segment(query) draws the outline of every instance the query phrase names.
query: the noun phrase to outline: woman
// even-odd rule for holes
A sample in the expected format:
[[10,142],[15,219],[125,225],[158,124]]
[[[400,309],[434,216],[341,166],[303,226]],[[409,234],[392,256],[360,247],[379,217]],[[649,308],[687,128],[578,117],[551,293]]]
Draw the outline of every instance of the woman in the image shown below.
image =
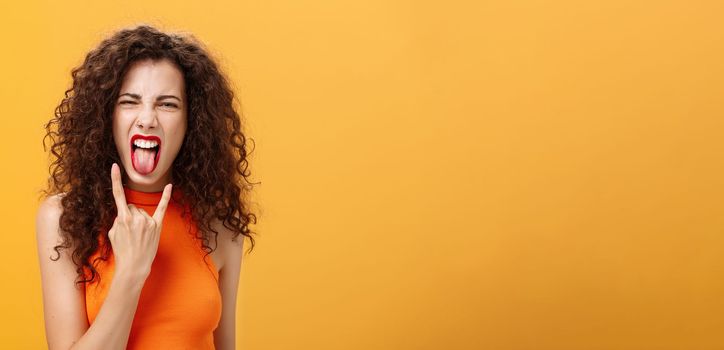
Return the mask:
[[246,138],[242,133],[239,115],[233,105],[234,95],[220,69],[194,37],[164,33],[150,26],[145,25],[119,31],[88,53],[83,63],[72,71],[73,83],[56,109],[55,117],[45,126],[55,160],[51,164],[47,190],[38,211],[36,223],[47,341],[50,349],[235,349],[235,311],[244,237],[249,237],[252,251],[255,243],[249,227],[257,218],[249,209],[248,196],[252,183],[248,182]]

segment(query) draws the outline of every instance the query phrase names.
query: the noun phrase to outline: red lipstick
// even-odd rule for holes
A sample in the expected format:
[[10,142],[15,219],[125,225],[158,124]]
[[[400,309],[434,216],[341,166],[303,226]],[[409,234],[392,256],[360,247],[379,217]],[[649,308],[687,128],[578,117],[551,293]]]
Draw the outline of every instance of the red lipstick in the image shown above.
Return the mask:
[[[135,164],[134,145],[135,140],[138,139],[150,141],[154,141],[157,143],[158,147],[156,151],[156,155],[155,155],[153,168],[151,172],[155,169],[158,164],[160,158],[161,140],[158,136],[148,135],[136,134],[131,137],[129,148],[130,146],[130,152],[132,160],[132,164]],[[135,166],[134,169],[135,171]]]

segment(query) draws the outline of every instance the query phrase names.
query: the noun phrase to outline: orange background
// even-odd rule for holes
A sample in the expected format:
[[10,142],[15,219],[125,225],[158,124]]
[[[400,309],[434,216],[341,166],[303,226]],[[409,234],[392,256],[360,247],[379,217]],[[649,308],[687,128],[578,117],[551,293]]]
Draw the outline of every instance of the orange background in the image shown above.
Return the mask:
[[98,42],[118,28],[145,21],[167,30],[188,30],[206,42],[234,83],[245,111],[248,136],[256,141],[251,170],[257,185],[255,202],[260,211],[257,250],[244,257],[238,308],[238,348],[248,349],[724,349],[724,178],[722,133],[724,125],[724,5],[718,1],[288,1],[193,3],[164,1],[109,4],[76,1],[3,3],[0,7],[2,134],[0,138],[3,240],[0,344],[9,348],[45,348],[41,292],[34,228],[37,193],[47,178],[48,155],[41,146],[43,128],[70,82],[70,72]]

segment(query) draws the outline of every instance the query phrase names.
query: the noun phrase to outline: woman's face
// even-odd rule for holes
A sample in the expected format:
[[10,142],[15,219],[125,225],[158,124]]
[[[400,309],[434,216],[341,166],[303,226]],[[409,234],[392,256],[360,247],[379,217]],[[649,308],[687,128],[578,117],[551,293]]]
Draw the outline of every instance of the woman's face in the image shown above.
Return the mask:
[[183,74],[174,64],[167,60],[152,61],[148,59],[133,63],[123,78],[121,88],[113,110],[113,138],[128,178],[125,185],[132,189],[145,192],[155,192],[162,191],[165,185],[170,182],[172,164],[182,144],[187,126],[187,104]]

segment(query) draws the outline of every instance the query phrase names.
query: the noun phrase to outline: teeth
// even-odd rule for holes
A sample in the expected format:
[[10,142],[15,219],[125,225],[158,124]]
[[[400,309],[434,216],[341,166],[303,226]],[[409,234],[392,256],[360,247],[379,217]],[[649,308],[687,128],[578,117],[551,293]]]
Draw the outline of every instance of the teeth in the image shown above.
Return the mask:
[[138,139],[137,138],[134,142],[134,145],[143,148],[152,148],[157,146],[159,144],[155,141],[150,141]]

